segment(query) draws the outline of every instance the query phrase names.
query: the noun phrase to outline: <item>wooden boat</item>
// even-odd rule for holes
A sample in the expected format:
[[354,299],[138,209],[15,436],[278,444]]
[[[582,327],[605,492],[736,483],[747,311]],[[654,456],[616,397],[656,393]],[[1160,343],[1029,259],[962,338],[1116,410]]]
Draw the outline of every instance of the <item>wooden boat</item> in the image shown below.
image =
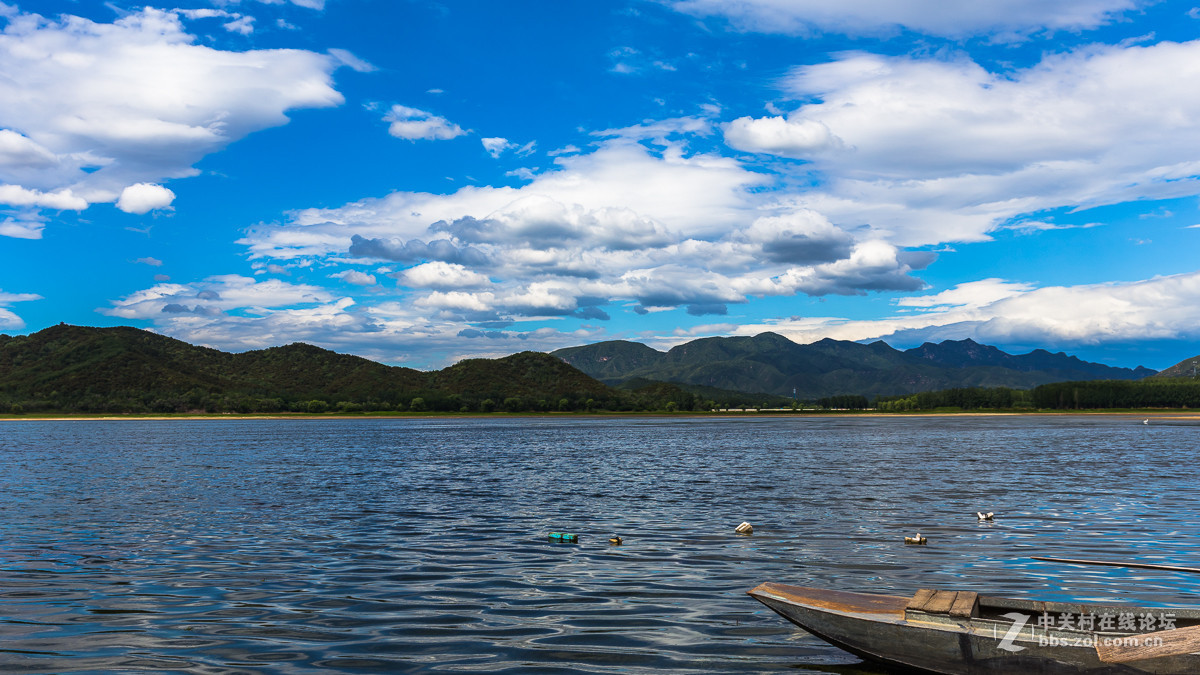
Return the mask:
[[911,597],[846,592],[763,582],[748,594],[812,635],[861,658],[904,670],[951,674],[1013,674],[1062,673],[1200,675],[1200,608],[1146,608],[1118,605],[1050,602],[982,596],[975,593],[923,589]]

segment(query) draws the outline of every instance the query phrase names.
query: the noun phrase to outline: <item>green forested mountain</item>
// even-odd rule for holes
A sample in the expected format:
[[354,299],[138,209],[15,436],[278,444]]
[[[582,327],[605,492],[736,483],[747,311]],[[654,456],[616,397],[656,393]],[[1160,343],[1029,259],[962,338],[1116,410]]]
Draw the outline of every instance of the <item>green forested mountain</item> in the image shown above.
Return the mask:
[[607,341],[585,346],[566,348],[551,353],[567,363],[597,379],[610,379],[621,380],[626,379],[629,373],[654,365],[661,359],[663,353],[640,343],[625,341]]
[[[439,371],[427,372],[390,366],[300,343],[232,355],[130,327],[97,328],[60,325],[26,336],[0,335],[0,413],[49,411],[104,412],[306,412],[375,410],[468,411],[706,409],[710,407],[779,407],[792,397],[811,401],[849,395],[874,397],[961,388],[1002,387],[1025,390],[1047,383],[1104,379],[1131,380],[1153,371],[1114,368],[1040,350],[1015,356],[968,340],[899,351],[882,342],[867,344],[829,340],[801,346],[771,332],[753,337],[701,338],[662,353],[639,343],[615,341],[545,353],[525,352],[499,359],[469,359]],[[1190,375],[1191,359],[1173,368]],[[1072,399],[1094,389],[1081,387]]]
[[0,336],[0,413],[18,405],[17,411],[150,412],[219,411],[256,412],[384,409],[455,410],[505,409],[509,410],[615,408],[657,404],[611,388],[548,355],[530,351],[495,360],[472,359],[435,373],[394,367],[300,343],[236,354],[197,346],[132,327],[93,328],[59,325],[24,337]]
[[1066,380],[1137,379],[1154,373],[1150,370],[1117,368],[1085,362],[1069,355],[1038,350],[1024,355],[1012,355],[970,340],[930,343],[902,352],[880,341],[868,344],[828,339],[802,346],[771,332],[752,337],[704,338],[661,352],[629,342],[607,342],[555,351],[554,355],[598,379],[614,384],[631,379],[655,380],[749,392],[763,392],[811,400],[850,393],[870,397],[969,387],[1004,387],[1026,389],[1042,384]]
[[1196,379],[1200,378],[1200,356],[1196,356],[1184,360],[1156,374],[1155,378],[1183,378]]

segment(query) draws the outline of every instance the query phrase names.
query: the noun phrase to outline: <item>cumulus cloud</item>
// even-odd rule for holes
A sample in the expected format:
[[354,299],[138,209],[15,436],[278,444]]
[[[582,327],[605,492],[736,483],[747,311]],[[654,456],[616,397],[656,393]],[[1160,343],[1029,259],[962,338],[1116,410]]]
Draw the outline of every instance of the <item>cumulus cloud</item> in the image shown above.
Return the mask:
[[406,242],[395,239],[368,239],[356,234],[351,237],[349,253],[355,256],[400,262],[415,262],[425,260],[433,260],[452,263],[465,263],[475,265],[487,264],[487,259],[484,254],[468,245],[457,246],[448,239],[437,239],[426,242],[414,239]]
[[959,38],[977,35],[996,35],[1010,38],[1046,31],[1091,29],[1118,19],[1125,13],[1149,3],[1137,0],[1080,0],[1068,3],[1030,2],[1026,0],[999,0],[977,3],[947,3],[936,0],[920,0],[905,2],[879,2],[875,0],[741,0],[735,3],[724,0],[668,0],[668,4],[678,11],[702,17],[723,17],[741,30],[802,35],[818,32],[835,32],[856,35],[868,35],[894,32],[902,28],[926,34]]
[[824,263],[848,258],[854,238],[848,233],[838,228],[822,215],[809,210],[800,210],[781,216],[764,217],[756,220],[745,232],[747,240],[760,244],[763,257],[773,262],[800,264]]
[[607,320],[606,304],[631,302],[638,312],[671,306],[695,314],[725,314],[730,306],[763,296],[858,294],[874,290],[912,290],[924,287],[915,274],[932,260],[931,254],[915,254],[873,237],[859,237],[811,210],[770,205],[755,189],[766,180],[730,159],[704,154],[688,155],[671,141],[658,154],[622,135],[616,135],[591,153],[557,158],[557,168],[537,175],[523,188],[466,188],[447,195],[397,192],[379,200],[365,200],[336,209],[314,209],[295,213],[292,222],[254,228],[244,241],[256,257],[296,260],[349,256],[357,261],[384,260],[404,266],[392,275],[414,303],[446,321],[512,321],[544,316]]
[[449,289],[471,288],[490,285],[490,281],[486,276],[470,270],[463,265],[438,261],[429,262],[407,269],[396,275],[397,279],[405,285],[414,288]]
[[0,185],[0,204],[22,207],[44,208],[59,210],[82,210],[88,207],[87,200],[74,194],[70,189],[64,189],[51,192],[44,192],[15,185]]
[[418,140],[449,140],[466,134],[467,132],[457,125],[444,118],[425,111],[400,105],[393,105],[390,111],[384,116],[383,120],[390,123],[389,134],[396,137],[413,141]]
[[832,134],[827,126],[821,122],[803,119],[790,121],[782,117],[753,118],[741,117],[724,126],[724,137],[727,144],[736,149],[752,152],[768,153],[793,158],[808,158],[819,152],[840,145],[840,140]]
[[144,183],[139,183],[124,188],[116,203],[117,208],[127,213],[144,214],[152,210],[169,208],[175,197],[174,192],[160,185]]
[[[286,123],[288,110],[339,105],[343,98],[331,87],[331,73],[340,63],[330,56],[297,50],[222,51],[198,44],[183,28],[180,13],[146,8],[107,24],[67,15],[51,20],[35,14],[12,13],[0,36],[0,96],[0,203],[31,209],[84,210],[89,203],[118,201],[128,187],[149,196],[144,186],[195,174],[194,162],[257,130]],[[164,206],[165,188],[160,188],[147,210]],[[147,203],[130,196],[126,204],[138,210]],[[196,10],[190,15],[200,19],[205,10]]]
[[1200,194],[1200,166],[1192,150],[1200,141],[1200,45],[1200,41],[1139,46],[1096,46],[1048,56],[1031,68],[996,74],[965,58],[942,60],[852,53],[831,62],[797,68],[783,82],[785,90],[801,100],[814,100],[786,116],[736,120],[725,127],[725,141],[735,148],[811,160],[800,169],[823,179],[816,189],[792,196],[793,204],[818,211],[842,226],[868,225],[895,245],[915,246],[954,241],[977,241],[1021,215],[1061,207],[1089,207],[1142,199],[1158,199]]

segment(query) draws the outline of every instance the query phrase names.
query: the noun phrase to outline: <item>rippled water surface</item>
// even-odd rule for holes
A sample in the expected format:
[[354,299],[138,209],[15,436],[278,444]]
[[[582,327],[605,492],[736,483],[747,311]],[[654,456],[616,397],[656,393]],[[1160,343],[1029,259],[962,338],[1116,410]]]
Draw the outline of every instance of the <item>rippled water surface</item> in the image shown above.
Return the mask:
[[[1116,417],[783,418],[653,418],[109,421],[27,421],[0,423],[0,673],[118,672],[261,673],[371,672],[654,673],[880,672],[790,626],[744,593],[764,580],[908,595],[921,586],[1053,599],[1103,599],[1154,604],[1200,604],[1200,576],[1031,562],[1030,555],[1118,559],[1200,566],[1200,490],[1196,485],[1199,425]],[[579,544],[550,544],[549,531],[577,532]],[[903,537],[920,530],[929,546],[905,547]],[[998,513],[994,525],[976,522],[977,509]],[[745,519],[756,527],[751,537],[732,532]],[[615,532],[626,540],[619,548],[606,541]]]

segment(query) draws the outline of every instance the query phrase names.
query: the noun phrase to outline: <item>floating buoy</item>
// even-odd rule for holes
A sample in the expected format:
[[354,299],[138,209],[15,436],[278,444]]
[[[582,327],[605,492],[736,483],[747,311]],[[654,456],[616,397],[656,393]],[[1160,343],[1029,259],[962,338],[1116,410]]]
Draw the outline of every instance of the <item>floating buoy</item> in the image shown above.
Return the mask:
[[575,534],[556,532],[550,532],[548,536],[549,540],[555,542],[574,543],[578,543],[578,536]]
[[927,545],[927,538],[922,536],[919,532],[913,537],[905,537],[905,544],[920,545]]
[[748,522],[743,522],[734,530],[740,534],[753,534],[753,526]]
[[986,513],[981,512],[977,512],[977,516],[979,521],[994,521],[994,513],[990,512]]
[[609,543],[613,545],[620,545],[623,543],[623,539],[620,536],[614,535],[608,539]]

